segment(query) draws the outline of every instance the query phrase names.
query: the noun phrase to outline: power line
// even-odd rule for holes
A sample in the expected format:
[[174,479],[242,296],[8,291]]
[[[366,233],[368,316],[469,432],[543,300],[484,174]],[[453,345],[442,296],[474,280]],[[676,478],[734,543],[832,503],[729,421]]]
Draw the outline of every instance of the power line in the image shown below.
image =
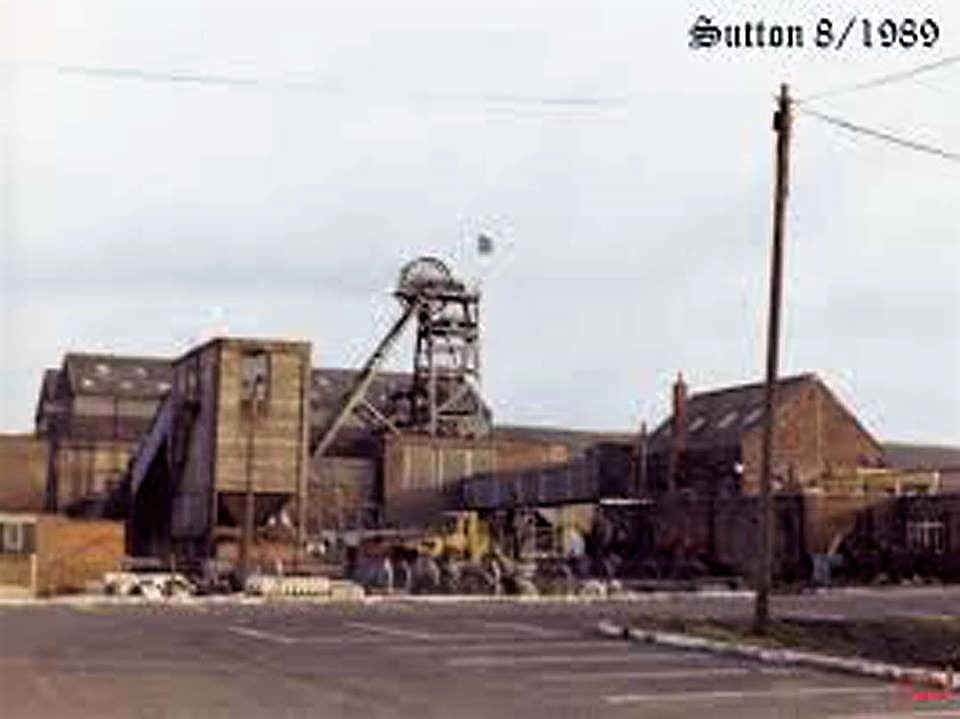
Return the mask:
[[[348,96],[362,91],[349,90],[332,83],[314,79],[281,79],[246,77],[185,72],[155,71],[137,68],[60,65],[55,69],[59,74],[154,83],[205,85],[250,88],[311,91]],[[586,110],[624,107],[628,101],[627,97],[614,96],[489,94],[454,91],[423,91],[385,96],[417,101],[474,102],[495,110],[507,109],[526,110]]]
[[259,80],[224,76],[150,71],[133,68],[116,68],[73,66],[57,66],[57,72],[61,74],[76,75],[160,82],[244,86],[253,86],[261,84]]
[[812,95],[802,99],[793,101],[796,105],[816,99],[841,95],[902,81],[923,73],[939,68],[960,62],[960,55],[953,55],[937,61],[918,66],[912,69],[882,76],[874,79],[840,87]]
[[825,122],[841,127],[850,131],[867,135],[906,148],[926,153],[956,162],[960,162],[960,154],[944,150],[933,146],[907,139],[882,131],[876,130],[800,106],[796,110],[801,113],[815,117]]

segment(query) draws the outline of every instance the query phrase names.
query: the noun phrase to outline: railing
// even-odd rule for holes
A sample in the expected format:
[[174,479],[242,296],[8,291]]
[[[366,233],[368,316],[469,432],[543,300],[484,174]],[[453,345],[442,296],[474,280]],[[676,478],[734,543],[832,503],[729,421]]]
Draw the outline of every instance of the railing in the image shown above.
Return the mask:
[[149,470],[154,458],[163,445],[174,419],[175,411],[175,404],[172,391],[164,399],[147,434],[141,442],[136,453],[131,472],[131,497],[136,495]]

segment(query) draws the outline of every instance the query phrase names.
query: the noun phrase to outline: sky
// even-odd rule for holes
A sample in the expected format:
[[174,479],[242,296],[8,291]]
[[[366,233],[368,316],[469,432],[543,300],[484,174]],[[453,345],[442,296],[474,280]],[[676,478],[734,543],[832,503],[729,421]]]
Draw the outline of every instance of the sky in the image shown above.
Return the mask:
[[[681,370],[693,392],[763,378],[774,166],[773,99],[781,81],[809,109],[955,153],[960,152],[960,62],[850,93],[832,91],[960,55],[960,6],[955,2],[776,2],[561,0],[0,0],[0,431],[29,431],[42,371],[71,350],[176,356],[201,338],[221,334],[310,339],[317,366],[359,366],[400,310],[390,293],[403,262],[425,253],[442,257],[482,289],[483,391],[498,421],[626,431],[664,419],[672,382]],[[817,372],[880,439],[960,445],[960,162],[905,148],[798,113],[792,130],[780,373]],[[700,14],[720,24],[760,21],[804,26],[803,49],[689,48],[689,28]],[[864,48],[857,40],[862,20],[933,18],[941,34],[933,48]],[[814,47],[814,27],[822,16],[843,24],[856,13],[855,39],[841,49]],[[407,339],[390,358],[389,368],[408,368],[413,348]],[[482,231],[496,240],[491,258],[477,257],[474,238]]]

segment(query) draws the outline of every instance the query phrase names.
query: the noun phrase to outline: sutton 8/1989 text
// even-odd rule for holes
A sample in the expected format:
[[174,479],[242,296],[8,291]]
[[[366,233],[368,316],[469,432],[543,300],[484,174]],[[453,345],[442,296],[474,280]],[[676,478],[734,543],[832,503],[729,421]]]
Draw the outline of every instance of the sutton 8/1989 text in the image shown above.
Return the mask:
[[815,48],[837,50],[853,46],[868,48],[896,48],[909,49],[915,47],[932,48],[940,38],[940,27],[933,18],[891,18],[873,19],[854,16],[838,21],[824,16],[806,27],[802,24],[769,22],[762,20],[731,23],[717,23],[710,16],[700,15],[689,29],[689,46],[693,49],[726,48],[739,49],[802,49],[809,43]]

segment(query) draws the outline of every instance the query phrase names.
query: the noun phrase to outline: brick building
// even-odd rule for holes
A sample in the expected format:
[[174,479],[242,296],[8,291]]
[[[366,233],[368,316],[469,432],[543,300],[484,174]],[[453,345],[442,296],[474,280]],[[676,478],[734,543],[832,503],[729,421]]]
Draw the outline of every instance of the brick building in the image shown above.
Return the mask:
[[124,550],[124,527],[122,523],[105,521],[77,520],[54,514],[14,513],[0,512],[0,594],[9,593],[38,596],[46,596],[60,593],[82,591],[88,581],[101,579],[105,572],[119,569]]
[[[673,412],[647,439],[644,485],[649,493],[686,490],[701,495],[755,494],[759,489],[764,391],[764,383],[755,383],[690,394],[681,375],[673,387]],[[819,377],[811,373],[782,378],[777,385],[775,411],[776,430],[772,464],[775,490],[802,491],[828,488],[841,491],[852,490],[857,482],[880,480],[885,465],[883,447]]]
[[38,512],[43,509],[46,495],[47,453],[47,442],[29,433],[0,434],[0,511],[23,512]]

